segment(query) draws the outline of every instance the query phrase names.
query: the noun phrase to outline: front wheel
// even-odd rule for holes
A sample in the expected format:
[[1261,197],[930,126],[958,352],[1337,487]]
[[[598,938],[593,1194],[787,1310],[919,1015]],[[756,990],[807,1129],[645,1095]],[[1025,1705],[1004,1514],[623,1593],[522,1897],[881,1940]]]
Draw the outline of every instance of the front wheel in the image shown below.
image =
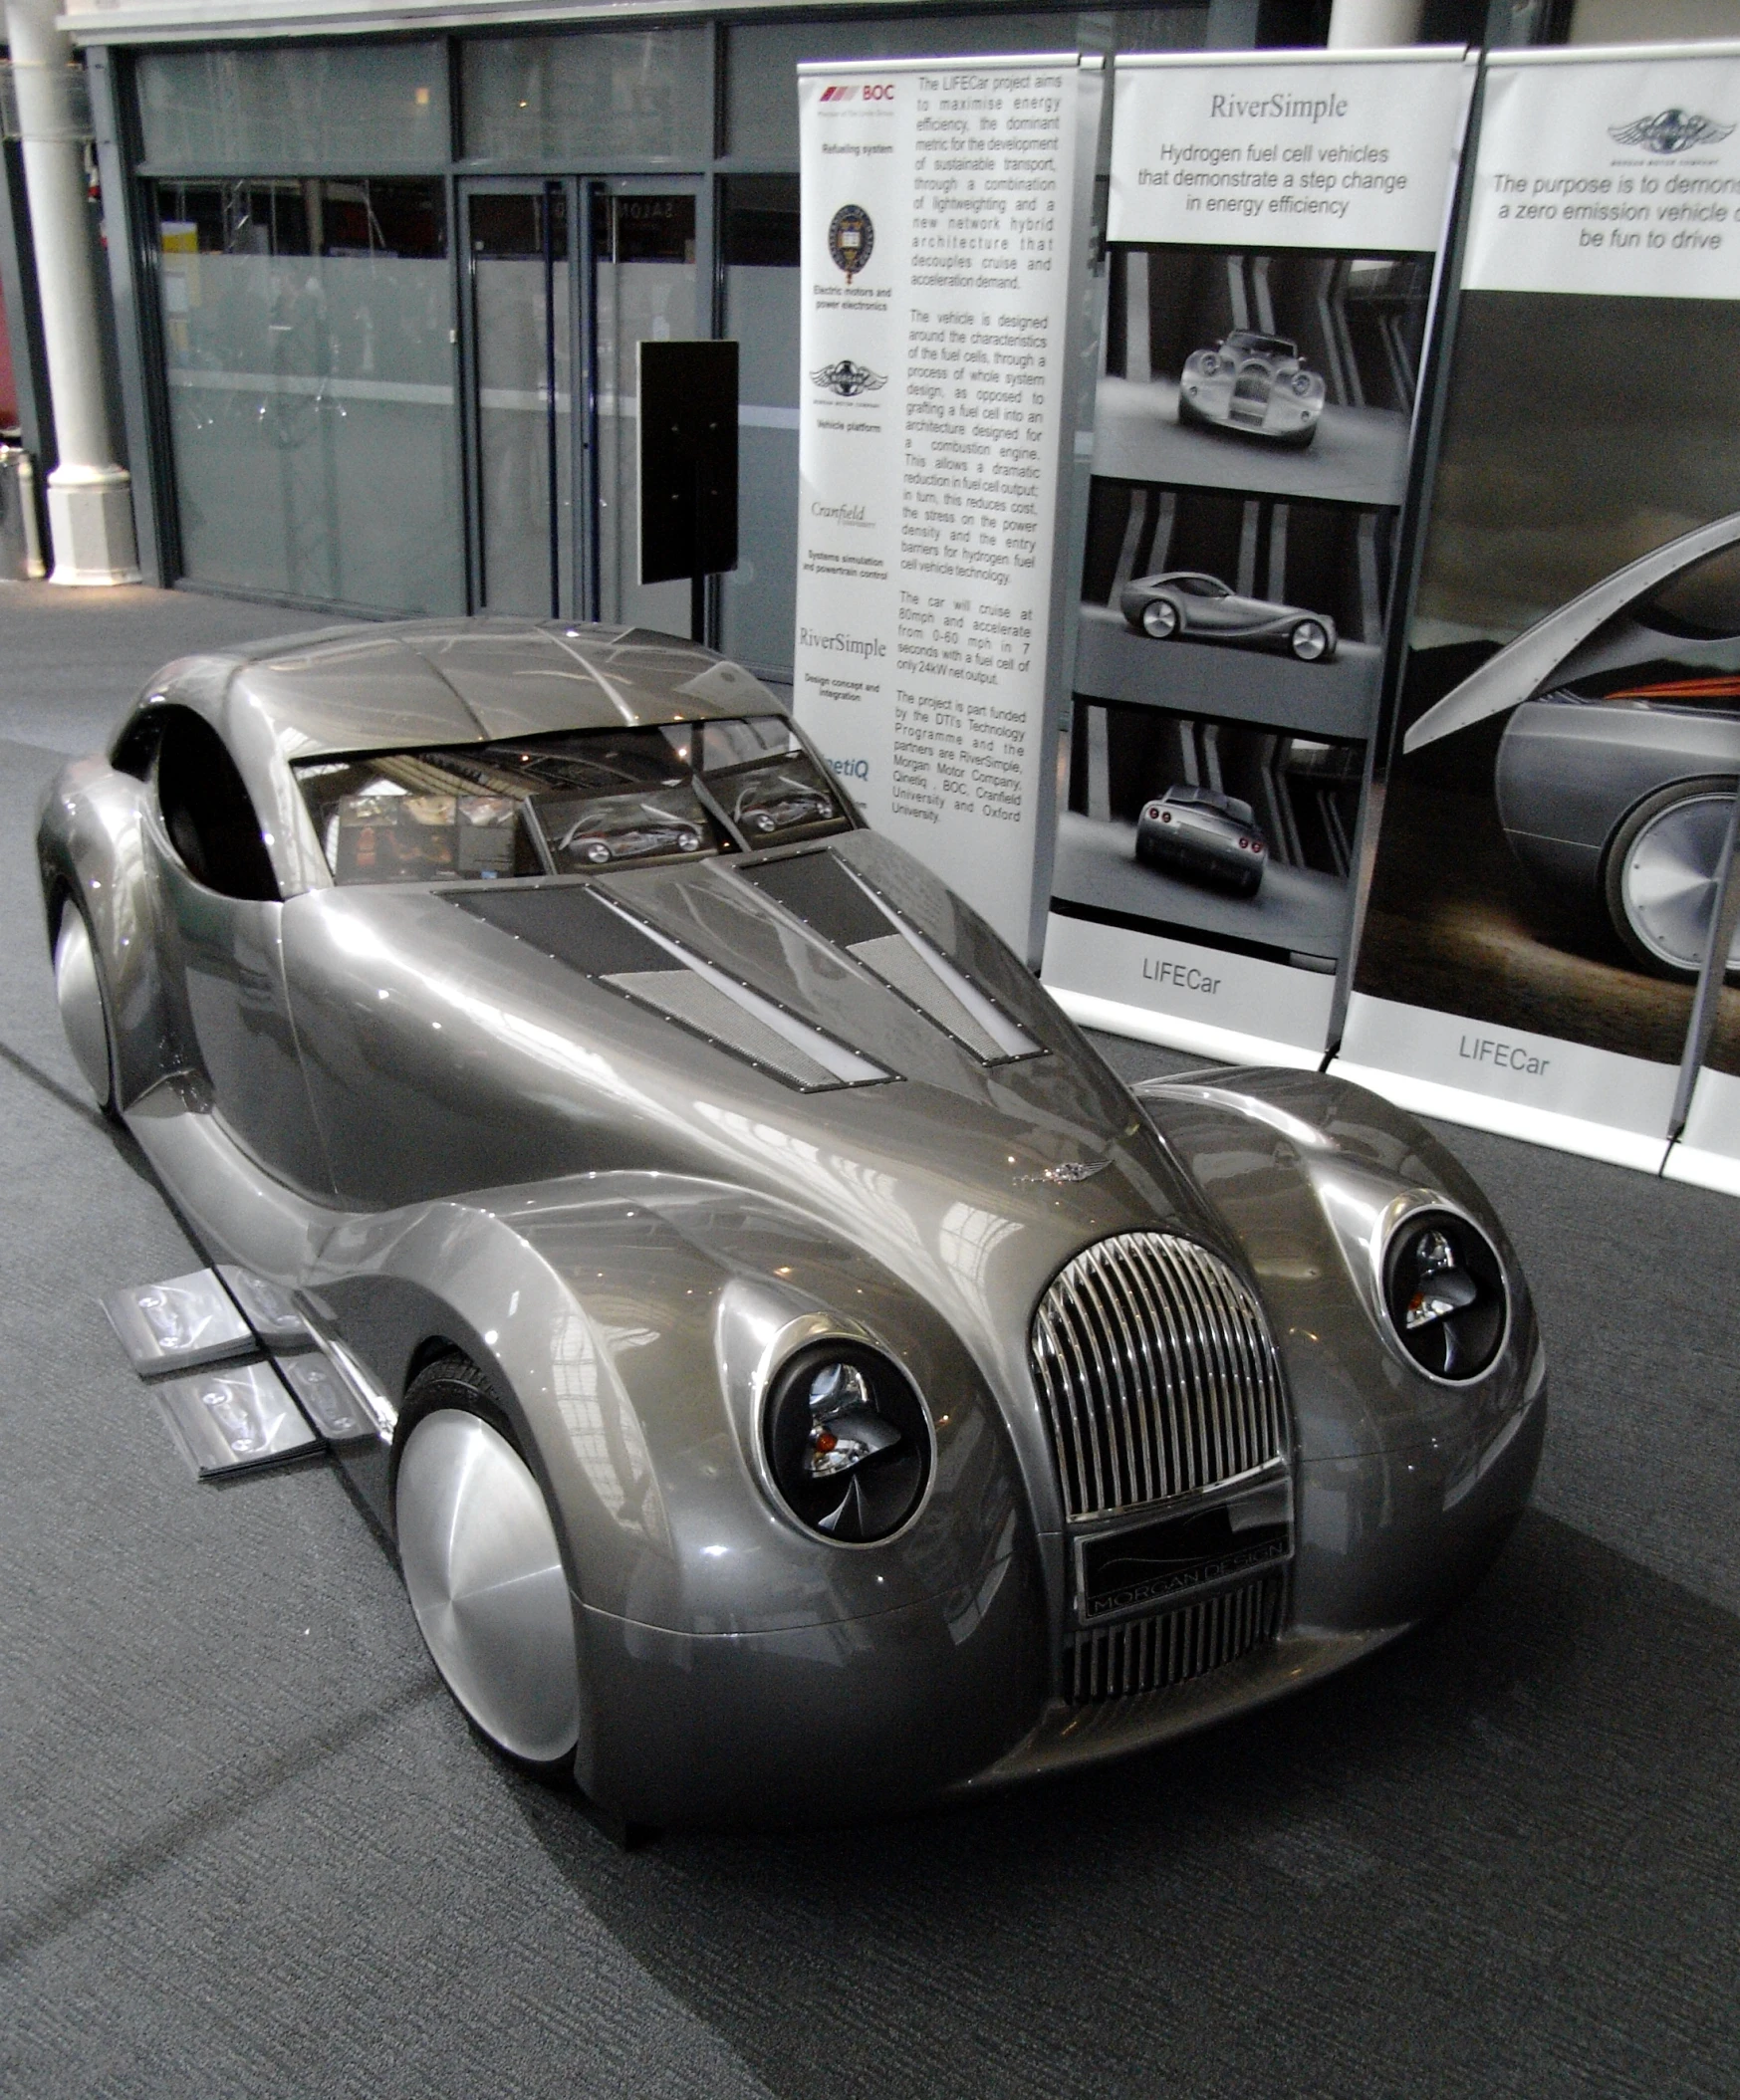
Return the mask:
[[482,1734],[511,1756],[541,1766],[571,1757],[580,1736],[579,1664],[573,1610],[554,1523],[539,1484],[512,1441],[486,1378],[467,1359],[451,1355],[429,1366],[411,1382],[403,1411],[415,1418],[398,1457],[393,1502],[398,1550],[410,1604],[430,1654],[453,1696]]
[[1141,618],[1143,630],[1149,637],[1162,640],[1177,637],[1181,623],[1177,607],[1167,598],[1155,598],[1143,607]]
[[69,1046],[104,1115],[119,1119],[117,1071],[109,999],[89,922],[79,904],[70,898],[64,904],[54,950],[54,973],[57,1001]]
[[1296,659],[1305,662],[1317,662],[1327,657],[1332,647],[1329,631],[1323,622],[1313,617],[1297,621],[1290,631],[1288,639],[1291,652]]
[[[1645,799],[1623,821],[1609,852],[1605,880],[1606,903],[1616,933],[1632,957],[1647,970],[1685,980],[1695,979],[1701,967],[1721,878],[1721,858],[1734,799],[1735,783],[1719,779],[1676,782]],[[1740,966],[1739,940],[1725,965],[1730,972]]]

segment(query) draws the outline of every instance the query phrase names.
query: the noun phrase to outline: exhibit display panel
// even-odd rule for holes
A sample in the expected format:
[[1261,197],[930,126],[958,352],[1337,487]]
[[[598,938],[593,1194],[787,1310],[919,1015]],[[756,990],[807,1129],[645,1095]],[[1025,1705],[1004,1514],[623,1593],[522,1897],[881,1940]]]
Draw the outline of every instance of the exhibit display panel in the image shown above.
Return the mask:
[[1048,731],[1061,681],[1067,610],[1056,559],[1071,496],[1080,358],[1091,335],[1086,243],[1102,86],[1101,65],[1072,56],[801,68],[804,310],[795,710],[872,821],[948,880],[1020,952],[1036,957],[1052,806]]
[[[1493,53],[1488,60],[1441,435],[1420,555],[1371,884],[1338,1068],[1436,1112],[1645,1168],[1661,1168],[1699,1050],[1688,1033],[1727,859],[1740,742],[1740,421],[1733,384],[1740,343],[1732,216],[1740,191],[1740,47]],[[1740,1149],[1722,1096],[1735,1056],[1735,993],[1720,991],[1708,1079],[1695,1100],[1689,1146],[1712,1157]]]
[[1245,1061],[1316,1063],[1328,1045],[1337,978],[1348,953],[1357,844],[1431,303],[1474,73],[1462,50],[1397,50],[1120,58],[1115,88],[1106,314],[1074,683],[1045,956],[1045,980],[1074,1015],[1095,1025]]

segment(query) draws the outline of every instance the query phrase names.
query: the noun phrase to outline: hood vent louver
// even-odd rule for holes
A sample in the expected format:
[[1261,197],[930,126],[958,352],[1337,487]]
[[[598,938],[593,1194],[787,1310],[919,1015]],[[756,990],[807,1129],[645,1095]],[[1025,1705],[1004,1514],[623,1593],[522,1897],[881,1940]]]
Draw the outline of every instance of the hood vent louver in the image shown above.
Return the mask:
[[756,887],[826,940],[847,953],[985,1064],[1035,1055],[1040,1047],[964,973],[894,911],[831,851],[825,849],[735,870],[738,878]]
[[455,905],[571,968],[802,1091],[886,1082],[895,1075],[804,1022],[603,896],[590,884],[566,883],[559,886],[468,892],[450,898]]

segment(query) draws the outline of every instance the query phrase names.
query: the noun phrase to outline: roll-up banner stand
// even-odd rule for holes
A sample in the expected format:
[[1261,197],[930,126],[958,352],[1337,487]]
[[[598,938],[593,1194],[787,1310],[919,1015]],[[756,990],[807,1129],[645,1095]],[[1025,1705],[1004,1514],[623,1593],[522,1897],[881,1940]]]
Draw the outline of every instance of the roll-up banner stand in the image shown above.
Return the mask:
[[927,862],[1031,961],[1038,962],[1055,807],[1056,726],[1068,688],[1069,598],[1057,549],[1067,539],[1083,370],[1093,345],[1087,250],[1103,81],[1102,61],[1073,54],[1024,58],[807,65],[799,67],[804,290],[795,712],[871,821]]
[[[1494,52],[1487,64],[1437,470],[1425,528],[1373,872],[1337,1069],[1419,1109],[1654,1171],[1662,1168],[1698,1048],[1688,1028],[1730,837],[1740,716],[1740,45]],[[1670,1172],[1740,1187],[1740,995],[1719,988],[1709,1053]]]
[[1474,64],[1460,48],[1136,57],[1118,62],[1112,145],[1109,289],[1072,709],[1044,980],[1080,1021],[1236,1060],[1317,1064],[1323,1057],[1351,915],[1350,874],[1381,675],[1383,634],[1428,323],[1472,89]]

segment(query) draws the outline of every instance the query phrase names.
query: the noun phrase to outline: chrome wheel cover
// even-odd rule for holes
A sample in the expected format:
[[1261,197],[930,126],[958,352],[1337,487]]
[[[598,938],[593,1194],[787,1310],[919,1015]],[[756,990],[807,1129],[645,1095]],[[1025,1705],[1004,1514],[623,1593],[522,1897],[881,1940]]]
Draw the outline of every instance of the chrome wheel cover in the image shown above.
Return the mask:
[[[1625,917],[1635,939],[1654,958],[1671,969],[1695,973],[1701,966],[1716,894],[1720,861],[1734,798],[1720,794],[1701,794],[1674,804],[1646,822],[1629,845],[1621,873],[1620,891]],[[1740,960],[1739,936],[1727,962],[1732,970]]]
[[1177,609],[1169,600],[1158,598],[1149,602],[1142,610],[1142,625],[1151,638],[1168,639],[1178,632],[1180,621]]
[[1298,622],[1292,631],[1290,642],[1293,654],[1301,661],[1317,661],[1326,654],[1329,646],[1328,630],[1316,619]]
[[95,955],[87,922],[78,907],[69,903],[64,909],[54,955],[55,987],[64,1030],[77,1062],[101,1106],[108,1107],[113,1086],[108,1030]]
[[518,1454],[492,1426],[460,1409],[438,1409],[417,1422],[406,1441],[397,1472],[395,1507],[400,1560],[412,1608],[430,1654],[456,1699],[481,1730],[503,1749],[530,1761],[550,1762],[574,1750],[579,1731],[578,1665],[573,1612],[554,1528],[540,1488]]

